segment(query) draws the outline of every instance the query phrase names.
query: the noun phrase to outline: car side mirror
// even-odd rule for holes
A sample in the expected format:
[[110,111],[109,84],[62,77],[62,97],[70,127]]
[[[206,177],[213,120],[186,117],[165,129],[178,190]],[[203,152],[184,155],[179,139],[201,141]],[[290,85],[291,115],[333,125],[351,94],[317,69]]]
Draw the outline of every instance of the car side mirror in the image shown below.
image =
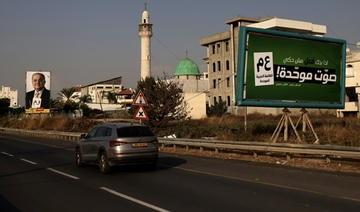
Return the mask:
[[86,139],[87,138],[87,134],[81,134],[80,137],[80,139]]

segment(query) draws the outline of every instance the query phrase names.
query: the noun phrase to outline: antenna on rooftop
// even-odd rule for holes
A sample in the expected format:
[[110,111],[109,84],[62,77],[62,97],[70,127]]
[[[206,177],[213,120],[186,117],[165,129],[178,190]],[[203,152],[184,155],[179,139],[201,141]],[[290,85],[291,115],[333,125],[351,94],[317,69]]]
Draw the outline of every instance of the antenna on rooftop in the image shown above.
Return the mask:
[[147,9],[147,2],[144,3],[145,9],[146,11]]
[[186,48],[186,58],[188,58],[188,50]]

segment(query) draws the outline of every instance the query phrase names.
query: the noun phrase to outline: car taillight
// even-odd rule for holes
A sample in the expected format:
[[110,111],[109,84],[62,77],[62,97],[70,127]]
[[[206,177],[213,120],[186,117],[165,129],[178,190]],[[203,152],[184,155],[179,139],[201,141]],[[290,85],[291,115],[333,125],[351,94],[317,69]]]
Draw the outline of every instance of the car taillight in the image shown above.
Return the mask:
[[122,141],[118,141],[114,140],[109,142],[109,146],[112,147],[119,146],[123,144],[127,144],[127,142]]

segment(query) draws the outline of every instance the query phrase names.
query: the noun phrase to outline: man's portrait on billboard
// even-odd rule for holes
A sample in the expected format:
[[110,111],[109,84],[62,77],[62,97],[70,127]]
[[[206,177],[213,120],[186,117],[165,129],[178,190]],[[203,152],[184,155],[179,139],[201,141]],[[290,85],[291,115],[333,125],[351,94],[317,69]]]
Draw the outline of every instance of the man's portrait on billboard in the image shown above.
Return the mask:
[[26,72],[26,109],[33,108],[37,108],[50,109],[50,72],[37,72],[34,71],[30,72]]

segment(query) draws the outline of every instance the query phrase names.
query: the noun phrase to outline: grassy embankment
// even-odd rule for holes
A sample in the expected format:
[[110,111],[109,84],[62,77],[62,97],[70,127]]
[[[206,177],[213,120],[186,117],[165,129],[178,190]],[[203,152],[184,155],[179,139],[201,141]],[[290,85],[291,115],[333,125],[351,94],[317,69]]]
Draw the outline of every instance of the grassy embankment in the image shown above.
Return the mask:
[[[220,140],[247,141],[268,141],[272,134],[281,116],[275,116],[255,114],[247,116],[247,131],[244,130],[244,118],[240,116],[233,116],[229,115],[221,117],[212,117],[199,120],[190,120],[179,122],[172,122],[166,128],[156,129],[158,136],[162,136],[175,134],[179,138],[208,138]],[[332,144],[350,146],[360,146],[360,119],[354,118],[348,118],[340,119],[328,114],[323,115],[313,115],[310,117],[316,132],[320,139],[320,144]],[[0,119],[0,126],[13,128],[39,130],[50,130],[76,132],[87,132],[93,126],[103,120],[85,119],[86,118],[73,119],[60,116],[54,117],[30,118],[14,119],[4,118]],[[310,143],[315,139],[307,133],[306,140]],[[292,132],[289,143],[295,143],[295,138]],[[296,123],[298,117],[293,117],[293,121]]]

